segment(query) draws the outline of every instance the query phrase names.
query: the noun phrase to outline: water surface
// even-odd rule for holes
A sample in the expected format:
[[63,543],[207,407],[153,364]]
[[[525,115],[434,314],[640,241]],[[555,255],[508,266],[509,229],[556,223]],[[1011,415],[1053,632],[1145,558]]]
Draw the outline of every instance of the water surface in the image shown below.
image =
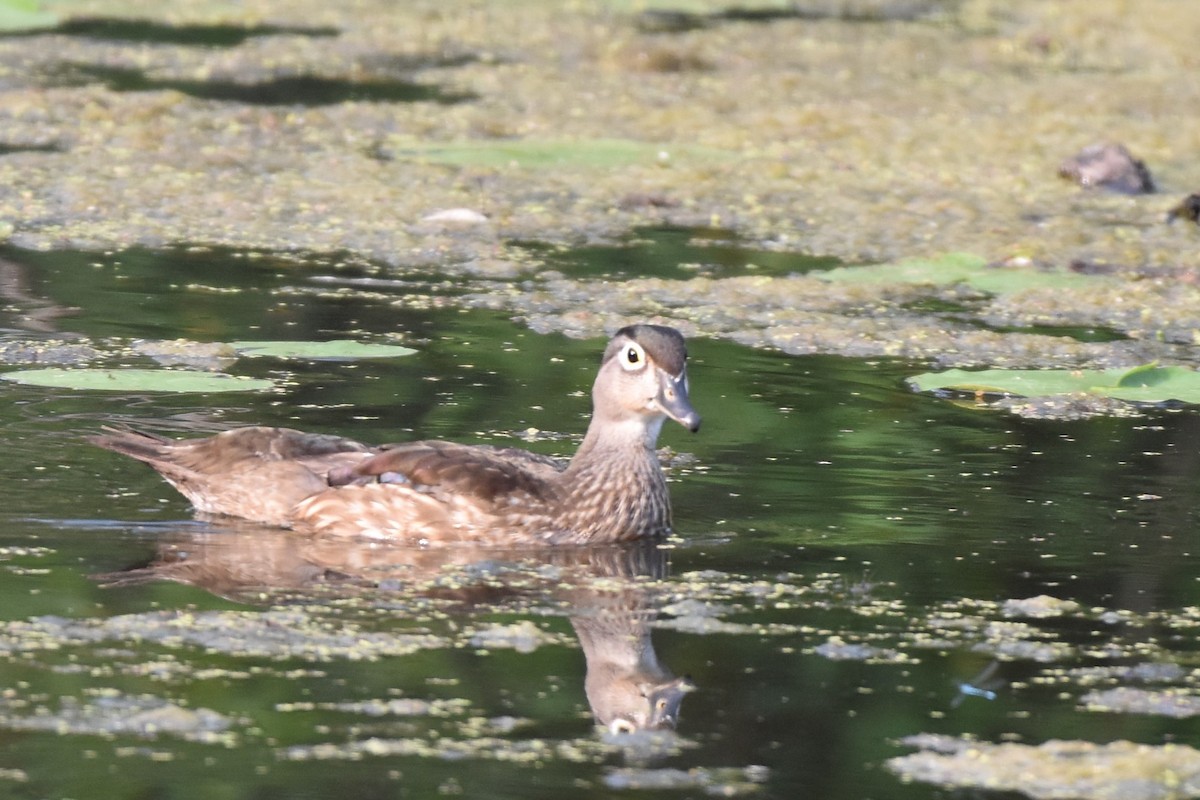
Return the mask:
[[[181,251],[54,255],[7,251],[25,287],[0,323],[8,340],[82,335],[101,348],[147,338],[196,340],[353,338],[407,342],[420,351],[410,358],[355,362],[237,361],[229,371],[278,380],[276,393],[171,396],[73,392],[4,384],[0,565],[8,574],[0,585],[0,728],[7,728],[0,783],[15,795],[86,796],[103,784],[110,797],[405,796],[545,797],[690,796],[737,789],[772,797],[923,798],[945,796],[939,788],[899,780],[884,763],[911,750],[896,740],[917,733],[969,734],[984,740],[1191,741],[1187,719],[1083,710],[1082,667],[1177,666],[1166,684],[1190,692],[1197,649],[1190,607],[1198,605],[1195,474],[1200,418],[1188,410],[1071,423],[1019,420],[908,392],[903,379],[928,364],[781,355],[699,337],[690,342],[694,402],[706,418],[700,434],[666,429],[662,443],[687,457],[670,472],[679,538],[648,554],[458,554],[449,560],[369,548],[309,548],[277,532],[193,520],[187,504],[145,467],[80,442],[103,424],[127,423],[181,436],[249,423],[278,424],[378,441],[431,437],[524,446],[569,455],[587,423],[589,385],[604,341],[539,335],[496,313],[390,307],[388,294],[449,292],[414,275],[367,296],[297,296],[279,289],[349,272],[328,261]],[[635,660],[629,674],[690,677],[676,732],[615,738],[595,725],[604,710],[584,684],[605,658]],[[1005,618],[1002,603],[1041,595],[1079,604],[1043,620],[1021,611]],[[48,331],[24,330],[19,316],[33,308],[53,308]],[[624,789],[650,779],[674,781],[675,789]]]

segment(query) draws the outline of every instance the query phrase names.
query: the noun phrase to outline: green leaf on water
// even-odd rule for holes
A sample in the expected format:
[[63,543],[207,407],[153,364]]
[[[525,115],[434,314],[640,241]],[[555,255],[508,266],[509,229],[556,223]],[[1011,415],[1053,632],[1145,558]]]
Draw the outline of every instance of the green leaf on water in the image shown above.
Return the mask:
[[238,377],[226,374],[181,370],[149,369],[81,369],[44,368],[0,373],[0,378],[20,384],[52,388],[133,392],[202,393],[239,391],[259,391],[274,388],[270,380]]
[[606,8],[626,13],[651,11],[698,14],[718,14],[735,9],[741,12],[772,11],[797,13],[797,5],[796,0],[738,0],[734,2],[727,0],[606,0]]
[[334,340],[332,341],[236,341],[229,344],[239,355],[249,357],[270,357],[286,359],[337,360],[350,360],[372,358],[390,358],[410,355],[418,351],[404,346],[368,343],[363,343],[351,340]]
[[943,390],[963,392],[1031,397],[1086,392],[1090,391],[1097,383],[1098,371],[1038,370],[1008,370],[1000,369],[975,371],[955,369],[942,372],[921,374],[908,379],[920,391],[932,391]]
[[393,143],[388,151],[394,158],[462,166],[546,168],[564,165],[601,168],[611,168],[639,164],[647,165],[669,163],[673,160],[699,156],[709,161],[729,156],[727,152],[696,146],[654,143],[620,139],[597,138],[593,139],[538,139],[482,140],[436,143],[405,140]]
[[812,272],[812,276],[833,282],[882,285],[895,284],[925,284],[935,286],[943,286],[961,283],[988,294],[1002,295],[1028,289],[1065,288],[1092,286],[1109,278],[1064,271],[1041,270],[1026,266],[992,266],[979,256],[963,253],[952,253],[932,258],[907,259],[899,262],[873,265],[840,267],[822,272]]
[[1156,361],[1151,363],[1126,370],[1120,377],[1117,383],[1117,387],[1135,387],[1140,388],[1160,383],[1170,378],[1174,371],[1183,368],[1160,368]]
[[1150,364],[1136,367],[1101,370],[1006,370],[1002,369],[971,371],[958,369],[917,375],[907,380],[919,391],[948,391],[1029,397],[1041,397],[1069,394],[1090,394],[1134,402],[1156,404],[1171,401],[1200,405],[1200,373],[1190,368],[1175,366],[1166,367]]
[[1157,403],[1172,400],[1188,403],[1200,404],[1200,373],[1188,368],[1179,366],[1142,368],[1130,369],[1107,394],[1116,398],[1134,402]]
[[0,0],[0,31],[11,31],[50,28],[57,26],[60,21],[58,15],[52,12],[42,10],[39,3],[34,0]]
[[917,258],[883,264],[839,267],[822,272],[814,272],[813,275],[829,281],[849,283],[909,283],[941,285],[964,281],[986,267],[986,261],[982,258],[971,254],[953,253],[929,259]]

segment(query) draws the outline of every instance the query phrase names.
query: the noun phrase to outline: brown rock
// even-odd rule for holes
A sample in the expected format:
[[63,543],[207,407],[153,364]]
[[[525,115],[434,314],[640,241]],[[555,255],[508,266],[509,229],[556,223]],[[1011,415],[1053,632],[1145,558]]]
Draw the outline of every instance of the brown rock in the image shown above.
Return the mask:
[[1123,145],[1116,143],[1101,143],[1089,146],[1062,163],[1059,168],[1059,175],[1077,182],[1084,187],[1096,186],[1127,194],[1153,193],[1156,189],[1149,171],[1143,162],[1135,158]]
[[1186,197],[1177,205],[1168,212],[1167,218],[1167,222],[1173,222],[1177,219],[1184,219],[1200,224],[1200,192],[1190,194]]

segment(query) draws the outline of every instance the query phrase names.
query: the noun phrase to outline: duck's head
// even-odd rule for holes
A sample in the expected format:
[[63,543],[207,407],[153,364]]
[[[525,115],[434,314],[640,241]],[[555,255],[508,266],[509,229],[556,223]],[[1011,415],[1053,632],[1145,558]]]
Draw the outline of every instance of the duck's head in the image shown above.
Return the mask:
[[686,364],[687,352],[684,337],[674,328],[648,324],[638,324],[619,329],[608,344],[593,389],[593,399],[596,416],[612,422],[637,421],[656,434],[665,418],[672,419],[694,433],[700,428],[701,418],[690,402]]

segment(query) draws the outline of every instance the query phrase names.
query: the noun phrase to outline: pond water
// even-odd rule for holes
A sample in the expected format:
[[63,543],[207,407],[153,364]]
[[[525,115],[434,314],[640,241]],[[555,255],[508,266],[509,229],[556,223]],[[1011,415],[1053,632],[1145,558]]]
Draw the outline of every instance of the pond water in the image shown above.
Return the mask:
[[[698,435],[668,428],[661,441],[678,454],[670,473],[678,536],[658,548],[595,552],[438,554],[300,542],[285,533],[194,519],[187,504],[147,468],[81,441],[104,424],[125,423],[179,436],[257,422],[383,441],[436,437],[570,454],[586,423],[589,387],[603,342],[537,334],[496,313],[445,308],[435,298],[463,289],[412,275],[356,296],[288,292],[366,273],[332,258],[309,260],[205,251],[46,254],[7,250],[9,304],[0,323],[9,342],[80,336],[99,350],[121,350],[134,338],[210,341],[350,338],[411,344],[412,357],[348,362],[239,359],[228,371],[276,380],[276,392],[181,395],[80,392],[3,384],[4,501],[0,516],[0,794],[32,796],[189,797],[695,797],[744,793],[761,797],[922,798],[947,796],[939,785],[904,778],[888,760],[912,753],[917,733],[1036,745],[1055,739],[1152,744],[1194,741],[1187,716],[1104,709],[1118,687],[1154,705],[1194,703],[1197,665],[1199,416],[1188,410],[1154,410],[1141,417],[1067,422],[1021,420],[907,390],[904,379],[929,364],[786,356],[699,337],[690,341],[693,401],[706,420]],[[598,720],[672,717],[678,704],[677,729],[607,733]],[[393,307],[390,297],[428,293],[427,310]],[[611,251],[582,270],[606,274]]]

